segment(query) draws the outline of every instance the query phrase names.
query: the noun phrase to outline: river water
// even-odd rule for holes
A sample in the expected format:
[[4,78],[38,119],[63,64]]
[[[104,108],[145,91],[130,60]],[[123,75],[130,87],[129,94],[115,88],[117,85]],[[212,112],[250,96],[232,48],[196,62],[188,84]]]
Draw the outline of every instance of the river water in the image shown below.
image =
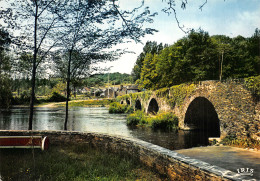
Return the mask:
[[[203,132],[189,131],[165,131],[159,130],[155,131],[149,128],[138,128],[128,127],[126,124],[126,115],[122,114],[109,114],[107,108],[103,107],[74,107],[69,110],[68,130],[75,131],[86,131],[125,136],[137,138],[172,150],[195,147],[195,146],[208,145],[208,139]],[[33,130],[63,130],[65,114],[65,108],[36,107],[33,122]],[[27,130],[28,124],[29,108],[13,108],[10,110],[1,110],[0,115],[0,130]]]

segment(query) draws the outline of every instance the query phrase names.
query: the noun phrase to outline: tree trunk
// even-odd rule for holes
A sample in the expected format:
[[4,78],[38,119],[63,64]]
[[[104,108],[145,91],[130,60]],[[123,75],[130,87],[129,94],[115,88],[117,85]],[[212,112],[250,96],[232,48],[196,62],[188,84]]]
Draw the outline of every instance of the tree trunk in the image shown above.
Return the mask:
[[74,86],[74,98],[76,98],[76,93],[77,95],[76,90],[76,86]]
[[38,12],[38,8],[37,1],[35,1],[35,13],[34,18],[35,16],[34,33],[34,47],[33,64],[32,72],[31,87],[31,91],[30,106],[29,121],[29,125],[28,129],[31,130],[32,130],[33,113],[34,111],[35,94],[35,85],[36,69],[37,50],[37,26]]
[[64,124],[64,130],[67,130],[68,114],[68,104],[70,96],[70,74],[71,74],[70,70],[71,62],[72,50],[70,50],[69,53],[69,60],[68,64],[67,79],[67,88],[66,93],[67,91],[66,107],[65,121]]

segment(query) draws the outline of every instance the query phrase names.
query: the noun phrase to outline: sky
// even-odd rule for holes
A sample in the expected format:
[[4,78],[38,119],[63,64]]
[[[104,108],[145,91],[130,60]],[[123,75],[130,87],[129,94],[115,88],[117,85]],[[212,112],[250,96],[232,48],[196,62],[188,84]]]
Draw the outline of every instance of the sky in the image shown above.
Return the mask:
[[[256,28],[260,28],[260,0],[208,0],[201,12],[199,8],[206,0],[189,0],[185,10],[180,8],[180,4],[181,0],[176,0],[176,8],[177,16],[181,26],[184,26],[184,30],[192,29],[196,30],[200,28],[212,35],[225,35],[231,37],[235,37],[239,35],[246,37],[252,36]],[[158,12],[158,15],[154,18],[154,22],[151,24],[146,24],[145,27],[155,28],[159,31],[153,35],[148,35],[142,38],[142,43],[129,43],[125,45],[120,45],[121,47],[128,48],[129,51],[135,52],[135,54],[123,54],[120,59],[116,61],[107,63],[103,66],[111,67],[110,72],[117,72],[130,74],[138,56],[142,51],[144,44],[148,41],[154,41],[165,44],[166,43],[170,45],[172,44],[186,35],[178,26],[173,14],[169,15],[161,11],[164,8],[168,6],[165,0],[146,0],[144,5],[150,7],[151,12]],[[135,7],[140,5],[141,0],[120,0],[120,5],[122,9]]]

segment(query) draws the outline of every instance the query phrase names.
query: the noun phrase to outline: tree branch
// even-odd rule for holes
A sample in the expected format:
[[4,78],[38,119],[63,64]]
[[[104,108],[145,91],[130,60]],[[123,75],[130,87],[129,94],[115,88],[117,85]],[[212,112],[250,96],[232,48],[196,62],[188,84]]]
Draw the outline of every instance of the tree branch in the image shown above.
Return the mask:
[[207,0],[205,0],[205,1],[199,8],[202,12],[202,9],[205,5],[207,2]]
[[57,18],[53,19],[53,20],[45,32],[42,38],[41,39],[41,40],[37,48],[38,49],[39,49],[41,45],[47,34],[53,25],[56,19]]
[[[55,1],[51,0],[43,9],[38,15],[39,18],[41,15],[47,8],[52,2],[53,2]],[[58,5],[57,4],[57,6],[58,6]]]

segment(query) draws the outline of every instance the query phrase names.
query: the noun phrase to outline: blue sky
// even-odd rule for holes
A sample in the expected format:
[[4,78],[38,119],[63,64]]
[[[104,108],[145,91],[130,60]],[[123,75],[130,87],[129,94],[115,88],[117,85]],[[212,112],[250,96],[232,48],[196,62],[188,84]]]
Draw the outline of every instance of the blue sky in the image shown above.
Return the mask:
[[[176,7],[178,19],[180,21],[180,25],[184,25],[186,29],[196,29],[200,28],[206,31],[211,35],[222,34],[231,37],[235,37],[239,35],[246,37],[250,37],[254,32],[256,28],[260,28],[260,0],[208,0],[207,4],[203,7],[202,12],[199,8],[206,0],[189,0],[185,10],[181,9],[179,4],[180,0],[176,0]],[[149,35],[143,38],[142,41],[144,43],[149,40],[170,44],[172,44],[185,35],[178,27],[173,15],[173,14],[169,16],[160,10],[167,6],[167,2],[160,0],[146,0],[144,5],[150,7],[151,12],[157,11],[158,13],[153,24],[145,25],[148,27],[156,28],[159,32],[153,35]],[[131,73],[133,67],[137,57],[142,52],[143,44],[129,43],[126,45],[121,45],[122,47],[126,47],[130,50],[136,52],[136,54],[125,54],[117,61],[105,64],[108,66],[113,66],[110,71],[111,72]],[[130,8],[140,4],[141,0],[120,0],[120,5],[124,8]]]

